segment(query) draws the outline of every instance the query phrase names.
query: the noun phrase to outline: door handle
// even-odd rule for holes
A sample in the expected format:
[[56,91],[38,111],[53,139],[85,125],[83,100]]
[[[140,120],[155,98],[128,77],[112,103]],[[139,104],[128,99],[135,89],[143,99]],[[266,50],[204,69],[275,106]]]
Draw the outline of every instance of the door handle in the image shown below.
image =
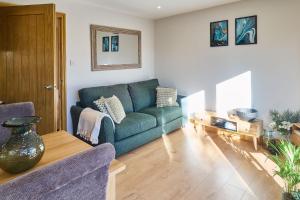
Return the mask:
[[56,88],[56,85],[47,85],[43,87],[48,90],[52,90],[52,89]]

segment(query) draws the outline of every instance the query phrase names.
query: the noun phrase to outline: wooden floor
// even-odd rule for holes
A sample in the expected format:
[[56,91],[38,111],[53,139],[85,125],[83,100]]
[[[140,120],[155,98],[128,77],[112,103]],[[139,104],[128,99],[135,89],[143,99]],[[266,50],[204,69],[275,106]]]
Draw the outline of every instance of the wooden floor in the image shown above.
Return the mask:
[[126,170],[117,177],[117,199],[122,200],[182,200],[180,199],[194,200],[209,199],[216,200],[220,199],[225,200],[247,200],[251,199],[268,200],[276,200],[281,198],[281,180],[277,177],[272,176],[274,165],[271,161],[267,159],[266,154],[261,148],[256,152],[253,147],[251,142],[246,141],[227,136],[210,133],[206,136],[201,132],[197,134],[191,126],[172,133],[127,154],[118,159],[127,165]]

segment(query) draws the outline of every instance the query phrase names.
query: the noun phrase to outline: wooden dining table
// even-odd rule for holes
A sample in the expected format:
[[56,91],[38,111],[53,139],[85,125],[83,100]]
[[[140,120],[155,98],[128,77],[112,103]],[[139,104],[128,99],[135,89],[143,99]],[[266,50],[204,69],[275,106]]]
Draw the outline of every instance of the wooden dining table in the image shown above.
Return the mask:
[[[22,175],[24,175],[33,171],[41,168],[53,163],[87,150],[93,148],[93,147],[70,134],[65,131],[60,131],[52,133],[46,134],[42,136],[45,146],[45,151],[43,157],[37,165],[31,169],[21,173],[17,174],[11,174],[4,171],[0,168],[0,184],[4,184],[9,181]],[[111,163],[109,169],[109,177],[108,182],[106,200],[115,200],[116,196],[116,175],[126,169],[126,165],[119,161],[115,159]]]

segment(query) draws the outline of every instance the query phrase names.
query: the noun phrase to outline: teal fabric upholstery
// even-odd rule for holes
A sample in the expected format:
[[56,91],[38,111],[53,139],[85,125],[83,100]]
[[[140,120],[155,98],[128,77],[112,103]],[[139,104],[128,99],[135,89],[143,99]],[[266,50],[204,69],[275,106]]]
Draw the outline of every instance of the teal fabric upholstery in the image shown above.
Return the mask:
[[181,117],[182,117],[182,111],[181,107],[175,106],[171,107],[164,107],[160,108],[154,107],[147,108],[140,111],[142,113],[144,113],[155,116],[157,123],[159,126],[164,125],[169,122]]
[[[99,144],[92,144],[79,136],[75,134],[75,136],[88,143],[94,146],[104,143],[111,143],[115,148],[117,157],[150,142],[160,137],[177,129],[181,128],[183,119],[181,107],[172,107],[156,108],[156,89],[159,84],[157,79],[151,80],[128,84],[129,85],[124,84],[81,89],[79,92],[80,102],[71,108],[71,112],[73,127],[73,133],[76,133],[80,114],[85,107],[95,108],[93,102],[102,96],[109,97],[116,95],[120,100],[123,106],[127,116],[120,124],[114,124],[110,119],[106,117],[102,120],[99,138]],[[178,96],[179,105],[181,105],[182,96]]]
[[161,137],[164,133],[165,134],[169,133],[177,129],[181,128],[182,125],[181,118],[179,118],[163,126],[160,126],[157,127],[133,136],[127,138],[123,140],[119,141],[115,143],[116,155],[117,157],[126,153],[141,146]]
[[157,123],[156,124],[156,119],[154,116],[142,113],[133,112],[131,113],[127,113],[125,119],[122,120],[121,124],[116,124],[115,131],[115,137],[116,141],[119,141],[123,139],[140,133],[156,127]]
[[140,82],[132,83],[128,85],[130,94],[133,102],[134,109],[136,112],[142,109],[156,105],[156,89],[159,85],[159,83],[157,79],[151,79],[153,80],[144,81]]
[[94,109],[98,109],[97,108],[93,102],[103,96],[104,98],[112,97],[113,95],[117,96],[120,100],[124,108],[125,112],[133,112],[133,106],[131,98],[128,89],[128,85],[124,84],[118,84],[120,85],[106,86],[94,87],[90,88],[86,88],[79,90],[79,93],[80,103],[83,108],[90,107]]

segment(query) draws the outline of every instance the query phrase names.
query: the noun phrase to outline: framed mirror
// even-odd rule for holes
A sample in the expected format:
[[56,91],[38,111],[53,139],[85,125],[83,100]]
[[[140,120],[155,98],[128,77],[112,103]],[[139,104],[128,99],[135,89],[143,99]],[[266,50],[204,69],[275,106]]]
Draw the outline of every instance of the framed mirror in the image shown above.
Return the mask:
[[133,30],[111,27],[95,25],[90,25],[91,39],[91,54],[92,71],[115,70],[123,69],[140,68],[141,66],[141,31]]

